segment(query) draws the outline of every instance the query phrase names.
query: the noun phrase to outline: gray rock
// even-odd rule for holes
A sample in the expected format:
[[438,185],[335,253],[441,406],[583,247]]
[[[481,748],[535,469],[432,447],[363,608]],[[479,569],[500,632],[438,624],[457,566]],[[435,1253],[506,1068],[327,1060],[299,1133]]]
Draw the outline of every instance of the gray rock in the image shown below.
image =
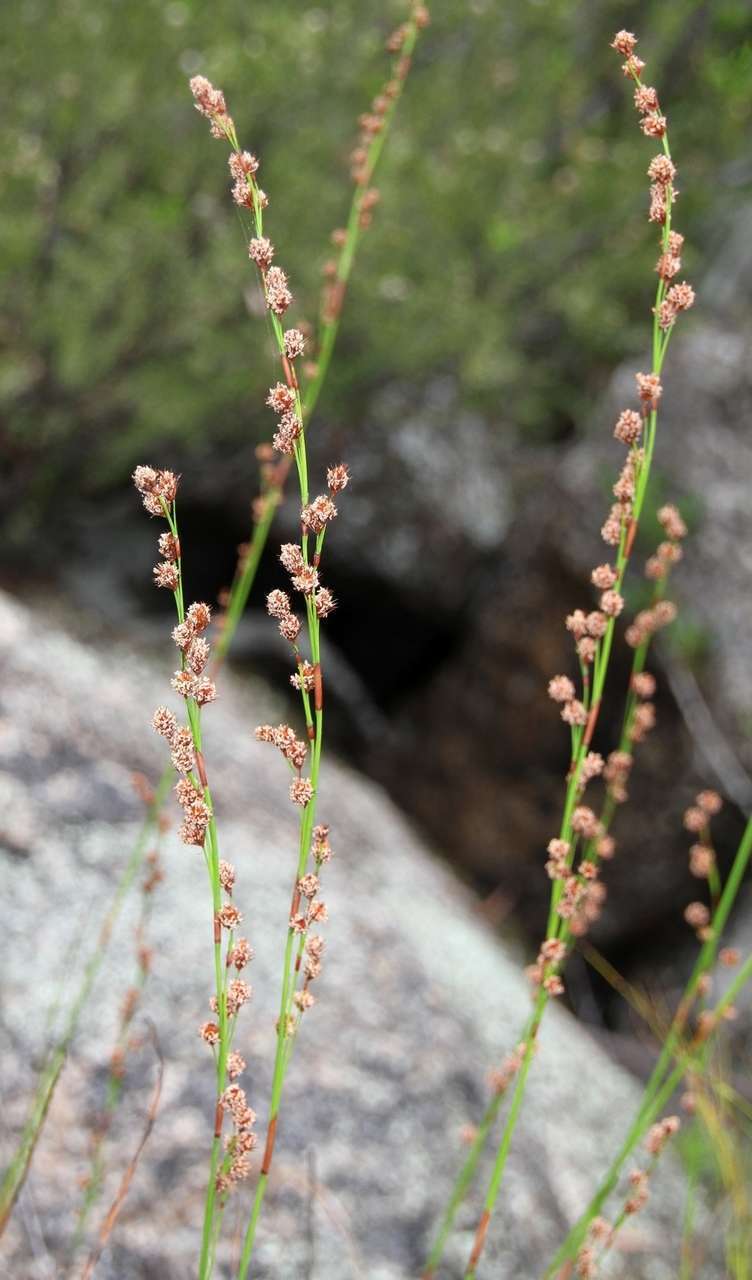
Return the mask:
[[[255,1277],[394,1280],[416,1275],[461,1156],[460,1128],[479,1119],[485,1096],[484,1074],[517,1040],[530,1000],[518,957],[479,920],[468,893],[426,850],[380,790],[327,759],[319,814],[331,823],[336,857],[325,871],[330,912],[325,968],[290,1071],[272,1181],[259,1238]],[[138,827],[140,811],[128,778],[134,768],[156,777],[164,761],[162,745],[148,727],[152,707],[170,699],[168,645],[161,667],[118,647],[95,651],[5,597],[0,597],[0,766],[9,803],[32,790],[23,813],[26,854],[3,853],[3,1106],[6,1152],[20,1126],[49,1030],[47,1014],[61,990],[69,998]],[[144,1008],[166,1058],[163,1103],[116,1231],[96,1273],[103,1280],[182,1280],[194,1272],[213,1103],[209,1054],[196,1035],[211,989],[211,923],[206,877],[200,855],[168,838],[165,850],[166,879],[156,892],[149,929],[155,959]],[[590,1194],[638,1105],[639,1089],[559,1007],[548,1013],[482,1274],[533,1280]],[[267,1101],[283,934],[287,918],[296,828],[281,758],[252,739],[252,727],[275,712],[273,697],[222,676],[220,700],[205,712],[205,757],[215,793],[222,851],[237,867],[236,899],[257,954],[251,973],[256,998],[242,1018],[237,1041],[249,1064],[244,1083],[262,1121]],[[88,1131],[101,1100],[119,1003],[134,971],[133,937],[139,894],[132,893],[114,937],[107,966],[85,1016],[0,1257],[4,1275],[36,1280],[62,1275],[87,1159]],[[610,1275],[638,1280],[667,1280],[677,1274],[683,1181],[673,1155],[665,1156],[649,1206],[623,1238],[630,1252],[614,1254]],[[92,1221],[97,1225],[140,1136],[155,1069],[148,1043],[130,1056],[124,1101],[108,1144],[106,1190]],[[460,1276],[478,1209],[476,1192],[451,1244],[446,1275]],[[231,1276],[232,1241],[248,1207],[247,1191],[228,1210],[217,1274]],[[721,1275],[707,1262],[703,1277]]]

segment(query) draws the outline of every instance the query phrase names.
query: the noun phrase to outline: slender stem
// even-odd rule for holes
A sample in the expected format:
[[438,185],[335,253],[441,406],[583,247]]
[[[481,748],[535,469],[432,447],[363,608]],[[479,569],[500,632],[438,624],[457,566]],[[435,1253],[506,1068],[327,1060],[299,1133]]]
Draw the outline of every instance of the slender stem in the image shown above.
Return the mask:
[[172,772],[171,766],[165,770],[158,784],[135,844],[121,875],[112,902],[101,927],[94,952],[87,962],[77,994],[69,1010],[63,1031],[56,1044],[37,1086],[28,1118],[15,1153],[0,1185],[0,1236],[4,1230],[26,1176],[32,1155],[81,1016],[87,1005],[105,956],[108,943],[127,895],[142,866],[154,826],[169,788]]
[[699,1172],[697,1159],[693,1154],[691,1166],[688,1172],[681,1250],[680,1273],[679,1280],[691,1280],[694,1271],[693,1258],[693,1241],[695,1226]]
[[[596,1216],[615,1185],[624,1163],[642,1132],[645,1116],[655,1114],[655,1099],[663,1096],[667,1071],[679,1045],[685,1024],[701,978],[713,964],[721,935],[736,897],[752,853],[752,818],[749,818],[717,908],[711,922],[710,936],[703,945],[678,1007],[658,1060],[645,1089],[639,1110],[623,1146],[582,1216],[573,1226],[549,1267],[547,1276],[553,1275],[558,1267],[575,1255],[585,1236],[589,1222]],[[731,983],[716,1012],[730,1004],[752,973],[752,957],[750,957]]]
[[[123,1064],[128,1045],[132,1023],[150,972],[148,960],[144,960],[142,953],[151,912],[152,896],[152,886],[143,885],[140,917],[136,932],[137,948],[136,974],[124,1007],[112,1056],[103,1115],[93,1135],[90,1161],[90,1170],[77,1220],[71,1251],[73,1257],[85,1236],[90,1213],[101,1192],[104,1168],[104,1143],[109,1132],[123,1092]],[[157,853],[161,842],[161,833],[158,827]]]
[[[201,765],[201,779],[190,773],[189,778],[201,793],[210,813],[203,849],[209,875],[212,900],[212,926],[216,1005],[219,1024],[219,1051],[216,1062],[216,1092],[215,1125],[211,1151],[209,1177],[206,1194],[199,1267],[199,1280],[209,1280],[212,1264],[211,1259],[212,1245],[215,1235],[216,1181],[221,1148],[221,1099],[225,1086],[230,1034],[225,993],[225,968],[222,957],[222,939],[218,919],[221,908],[221,885],[219,875],[219,850],[212,794]],[[186,701],[186,715],[192,738],[197,761],[202,759],[201,708],[194,698],[188,697]],[[183,625],[185,618],[182,566],[180,555],[176,561],[178,580],[174,595],[178,622]],[[162,500],[163,511],[174,539],[180,545],[175,503],[171,508]],[[185,670],[185,653],[181,651],[181,665]]]
[[[573,732],[572,763],[569,774],[559,837],[570,845],[569,863],[573,864],[575,849],[572,827],[572,815],[581,790],[582,766],[593,737],[605,688],[615,629],[615,619],[610,616],[605,632],[596,649],[592,679],[584,690],[588,715],[587,725]],[[515,1086],[512,1104],[501,1137],[482,1215],[478,1225],[465,1279],[473,1277],[483,1249],[488,1226],[496,1201],[524,1094],[534,1047],[534,1037],[528,1037],[524,1057]],[[655,407],[646,415],[642,462],[636,469],[635,487],[630,520],[623,522],[615,566],[616,574],[615,591],[621,592],[644,503],[650,474],[657,430],[658,411]],[[671,327],[663,334],[659,321],[659,309],[666,292],[666,283],[659,276],[653,312],[652,333],[652,373],[660,376],[671,335]],[[563,881],[553,880],[547,931],[547,937],[568,937],[568,925],[558,917],[557,910],[563,890]],[[662,251],[668,250],[671,227],[671,206],[673,191],[669,185],[666,201],[666,216],[662,231]],[[452,1217],[460,1201],[455,1194],[460,1181],[464,1183],[467,1166],[471,1160],[477,1161],[478,1152],[472,1151],[455,1186],[444,1220]],[[535,1031],[548,1005],[549,994],[541,987],[535,1006]],[[491,1108],[490,1104],[480,1128],[484,1143],[491,1126],[484,1123]],[[634,702],[628,697],[624,733]],[[440,1258],[444,1247],[437,1242],[431,1255]],[[668,137],[663,135],[663,152],[670,159]],[[442,1228],[444,1241],[449,1232]]]
[[[372,182],[382,154],[405,83],[405,76],[398,76],[395,81],[396,91],[384,116],[381,130],[369,144],[363,168],[363,181],[357,184],[354,191],[347,220],[345,238],[338,255],[335,276],[337,294],[336,307],[322,309],[315,374],[305,389],[300,407],[302,420],[306,422],[312,418],[327,378],[338,335],[344,300],[363,231],[362,221],[363,205],[368,186]],[[215,644],[215,659],[219,664],[225,659],[246,606],[264,550],[275,514],[283,499],[286,471],[283,466],[281,482],[273,481],[263,496],[263,512],[252,531],[248,551],[238,568],[232,585],[221,632]],[[411,58],[418,34],[417,24],[414,19],[409,22],[400,58]],[[279,352],[283,354],[283,331],[276,316],[272,316],[272,330]],[[254,225],[257,236],[262,234],[262,210],[256,201],[254,207]],[[239,149],[237,137],[229,139],[235,149]]]

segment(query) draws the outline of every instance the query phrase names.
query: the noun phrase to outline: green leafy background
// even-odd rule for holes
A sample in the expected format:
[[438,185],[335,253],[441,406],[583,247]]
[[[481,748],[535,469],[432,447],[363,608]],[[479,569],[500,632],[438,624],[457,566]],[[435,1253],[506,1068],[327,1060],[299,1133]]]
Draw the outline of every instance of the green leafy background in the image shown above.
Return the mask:
[[[331,229],[343,222],[349,202],[348,158],[357,121],[387,72],[384,38],[405,12],[403,4],[337,0],[327,4],[170,0],[7,0],[0,17],[5,108],[0,123],[0,239],[5,297],[0,333],[0,394],[6,546],[37,547],[52,511],[78,493],[90,502],[122,484],[129,468],[146,454],[209,467],[269,432],[261,404],[269,373],[264,327],[247,316],[252,280],[228,189],[225,151],[192,108],[186,78],[200,70],[223,88],[245,145],[261,156],[270,232],[295,288],[298,317],[313,317]],[[466,401],[482,408],[493,427],[547,442],[579,428],[615,362],[640,345],[655,238],[638,212],[646,202],[647,151],[609,37],[618,25],[634,28],[668,114],[680,170],[679,223],[688,234],[687,272],[698,264],[692,241],[711,251],[736,204],[748,199],[751,52],[749,0],[709,3],[435,0],[379,178],[383,199],[367,236],[347,304],[339,353],[320,411],[342,421],[356,420],[374,389],[395,378],[422,382],[438,371],[456,374]]]

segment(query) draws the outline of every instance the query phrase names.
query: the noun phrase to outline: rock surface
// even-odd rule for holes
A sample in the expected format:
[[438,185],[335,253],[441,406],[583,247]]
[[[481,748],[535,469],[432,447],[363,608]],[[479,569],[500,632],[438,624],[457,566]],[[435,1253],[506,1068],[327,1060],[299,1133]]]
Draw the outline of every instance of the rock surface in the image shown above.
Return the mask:
[[[319,814],[332,824],[335,858],[326,871],[325,895],[331,910],[324,972],[293,1061],[254,1276],[278,1280],[400,1280],[417,1274],[460,1157],[459,1129],[477,1119],[485,1101],[485,1070],[516,1042],[530,1002],[518,959],[475,916],[469,896],[427,851],[381,790],[327,759]],[[95,651],[0,595],[0,786],[14,817],[3,832],[3,1107],[6,1151],[21,1122],[48,1031],[47,1014],[60,990],[69,998],[140,822],[129,776],[136,768],[155,778],[165,762],[160,743],[147,727],[153,705],[169,699],[170,652],[160,667],[119,647]],[[123,1213],[97,1271],[102,1280],[181,1280],[194,1273],[212,1105],[210,1059],[195,1030],[205,1017],[211,981],[210,912],[203,864],[170,836],[149,929],[155,958],[144,1007],[166,1058],[162,1104]],[[559,1007],[548,1014],[481,1275],[534,1280],[611,1157],[638,1102],[638,1088]],[[205,755],[216,798],[222,853],[237,866],[236,899],[257,954],[250,973],[256,997],[240,1023],[238,1042],[250,1065],[243,1081],[264,1125],[282,942],[288,907],[296,819],[286,799],[286,771],[276,752],[251,740],[253,724],[276,713],[271,695],[222,677],[220,701],[205,712]],[[118,1008],[134,971],[133,930],[139,894],[130,897],[60,1085],[27,1184],[0,1249],[2,1273],[24,1280],[63,1276],[86,1158],[89,1127],[102,1100]],[[631,1280],[667,1280],[677,1274],[683,1183],[673,1156],[666,1155],[649,1206],[625,1235],[607,1274]],[[155,1070],[149,1044],[129,1058],[124,1102],[107,1148],[107,1186],[92,1220],[97,1226],[141,1133]],[[444,1275],[460,1276],[478,1203],[460,1215]],[[229,1209],[217,1274],[231,1276],[232,1241],[248,1206],[247,1191]],[[706,1258],[702,1277],[721,1275]]]

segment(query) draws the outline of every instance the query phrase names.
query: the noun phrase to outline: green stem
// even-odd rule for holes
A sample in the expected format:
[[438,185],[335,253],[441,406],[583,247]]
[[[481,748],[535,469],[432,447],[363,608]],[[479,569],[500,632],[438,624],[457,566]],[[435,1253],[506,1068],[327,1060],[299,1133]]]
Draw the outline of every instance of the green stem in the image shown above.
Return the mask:
[[104,960],[109,940],[127,895],[143,864],[152,832],[171,782],[173,768],[167,767],[160,779],[133,849],[123,870],[112,901],[101,928],[95,950],[86,965],[78,992],[69,1010],[65,1025],[38,1083],[28,1119],[25,1125],[17,1148],[0,1185],[0,1236],[4,1230],[28,1171],[30,1162],[70,1046]]
[[[566,1261],[575,1255],[585,1236],[590,1221],[599,1214],[602,1206],[615,1185],[624,1163],[643,1130],[641,1126],[646,1115],[655,1114],[655,1098],[664,1096],[666,1073],[679,1045],[687,1014],[697,991],[700,980],[713,964],[721,935],[736,897],[752,853],[752,818],[749,819],[717,908],[713,916],[710,935],[703,946],[681,999],[678,1009],[658,1060],[645,1089],[641,1105],[623,1146],[584,1213],[573,1226],[546,1273],[549,1277]],[[751,956],[730,985],[717,1010],[721,1010],[731,1003],[752,972]]]
[[[338,257],[335,278],[341,292],[335,314],[322,316],[318,340],[319,347],[316,372],[299,403],[300,421],[307,422],[313,416],[328,374],[339,331],[343,299],[354,265],[362,233],[361,216],[364,197],[378,166],[404,86],[404,79],[397,78],[398,88],[384,116],[382,129],[370,143],[364,167],[366,181],[355,188],[346,225],[346,236]],[[263,515],[252,531],[249,551],[232,584],[222,632],[215,645],[216,658],[219,663],[226,657],[248,600],[274,517],[283,497],[283,485],[273,484],[264,496]],[[412,21],[399,57],[408,57],[412,55],[417,38],[417,25]],[[284,352],[283,331],[277,316],[271,315],[271,322],[273,335],[280,355]],[[254,227],[256,235],[261,236],[263,232],[262,212],[256,201],[254,207]],[[240,149],[238,139],[234,135],[229,140],[235,151]]]

